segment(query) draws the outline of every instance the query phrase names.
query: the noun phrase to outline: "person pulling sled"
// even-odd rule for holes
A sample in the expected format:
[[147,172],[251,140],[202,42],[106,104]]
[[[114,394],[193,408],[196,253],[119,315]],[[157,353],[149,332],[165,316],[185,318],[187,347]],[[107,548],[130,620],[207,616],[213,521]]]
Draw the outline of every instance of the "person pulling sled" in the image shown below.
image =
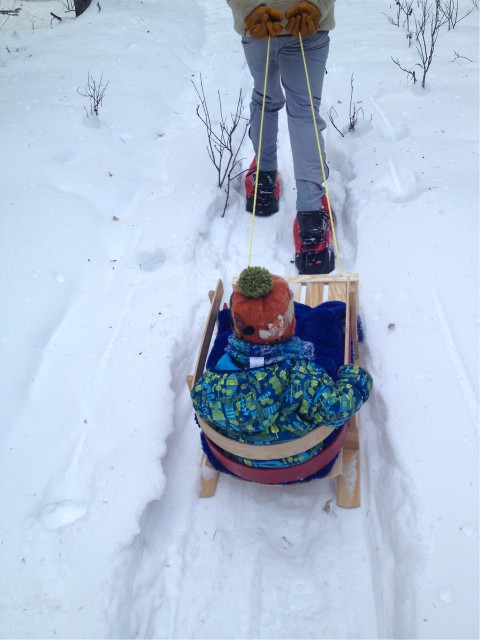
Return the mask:
[[[333,270],[334,263],[330,234],[329,212],[326,208],[324,181],[329,175],[325,159],[324,142],[320,132],[327,126],[319,113],[325,71],[329,48],[329,31],[334,28],[334,0],[317,0],[298,2],[287,0],[272,0],[267,4],[250,0],[226,0],[233,13],[235,31],[241,36],[246,60],[254,82],[250,107],[250,136],[256,155],[246,178],[247,211],[253,212],[253,194],[257,180],[256,215],[271,215],[279,210],[279,187],[277,157],[278,113],[286,105],[289,132],[297,191],[295,234],[300,242],[296,250],[296,263],[301,273],[326,273]],[[324,164],[324,172],[321,166],[317,141],[312,124],[312,107],[309,94],[302,52],[302,45],[307,66],[316,122]],[[267,53],[267,40],[270,48],[262,132],[260,167],[255,166],[259,149],[265,79],[265,64]]]

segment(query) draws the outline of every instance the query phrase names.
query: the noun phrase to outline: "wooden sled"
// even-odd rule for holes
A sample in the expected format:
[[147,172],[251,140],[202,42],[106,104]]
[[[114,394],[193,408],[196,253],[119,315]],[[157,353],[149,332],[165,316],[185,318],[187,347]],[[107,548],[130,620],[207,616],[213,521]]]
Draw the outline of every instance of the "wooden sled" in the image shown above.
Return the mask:
[[[344,363],[359,363],[357,323],[358,309],[358,275],[305,275],[286,278],[294,294],[295,301],[314,307],[328,300],[343,301],[346,305],[346,319],[344,353]],[[338,456],[332,469],[324,478],[337,478],[336,487],[336,501],[339,506],[349,508],[360,506],[360,461],[357,417],[356,413],[348,422],[336,441],[337,450],[333,453]],[[321,425],[302,438],[283,443],[267,445],[248,445],[226,437],[218,433],[197,416],[198,423],[207,437],[210,445],[218,452],[225,451],[251,459],[275,459],[292,455],[309,449],[325,439],[333,432],[332,428]],[[215,290],[209,293],[211,304],[193,374],[186,378],[190,390],[204,371],[224,293],[223,284],[220,279]],[[201,465],[201,480],[200,497],[210,497],[215,494],[219,473],[210,464],[204,453]],[[266,484],[278,484],[278,482],[266,480]],[[291,470],[296,467],[287,467],[282,470]],[[259,471],[274,471],[264,469]]]

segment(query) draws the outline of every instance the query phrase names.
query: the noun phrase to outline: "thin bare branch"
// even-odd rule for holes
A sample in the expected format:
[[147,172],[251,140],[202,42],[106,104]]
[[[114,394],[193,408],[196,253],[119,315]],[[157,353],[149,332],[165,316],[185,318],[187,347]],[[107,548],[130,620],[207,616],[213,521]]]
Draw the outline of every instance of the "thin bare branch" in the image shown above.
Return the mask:
[[225,215],[229,200],[231,183],[239,174],[234,174],[241,161],[238,156],[248,129],[249,121],[242,115],[244,107],[242,91],[240,91],[235,110],[227,116],[224,112],[220,91],[217,92],[218,100],[218,110],[217,125],[213,125],[204,89],[202,78],[200,74],[200,86],[198,87],[192,79],[192,82],[200,102],[196,109],[196,113],[200,120],[205,126],[207,134],[207,153],[217,172],[217,183],[220,188],[224,187],[226,197],[222,217]]

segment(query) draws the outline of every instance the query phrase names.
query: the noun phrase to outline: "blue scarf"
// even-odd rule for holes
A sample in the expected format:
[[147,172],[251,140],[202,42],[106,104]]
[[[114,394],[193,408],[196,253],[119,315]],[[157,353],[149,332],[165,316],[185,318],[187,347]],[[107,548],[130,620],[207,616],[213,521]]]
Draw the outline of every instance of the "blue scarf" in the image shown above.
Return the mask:
[[283,361],[290,358],[313,360],[314,356],[314,347],[313,343],[302,340],[298,337],[294,337],[283,342],[271,344],[255,344],[242,341],[233,334],[228,337],[228,344],[225,350],[238,365],[248,368],[264,366]]

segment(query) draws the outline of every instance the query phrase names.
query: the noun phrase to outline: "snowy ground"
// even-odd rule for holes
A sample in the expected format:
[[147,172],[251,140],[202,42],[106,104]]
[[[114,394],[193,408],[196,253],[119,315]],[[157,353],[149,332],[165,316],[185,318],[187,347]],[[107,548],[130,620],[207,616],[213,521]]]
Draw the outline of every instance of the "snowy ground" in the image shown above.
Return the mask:
[[[248,97],[251,82],[227,3],[193,0],[171,3],[148,0],[103,0],[76,20],[55,0],[0,0],[0,10],[20,8],[19,16],[0,14],[1,134],[0,342],[1,366],[0,637],[15,638],[478,638],[478,291],[478,10],[440,35],[425,90],[411,82],[391,61],[392,54],[407,66],[417,61],[401,30],[391,26],[382,12],[394,15],[387,0],[339,1],[323,98],[324,116],[335,106],[339,129],[348,124],[351,77],[354,73],[354,99],[364,112],[354,133],[342,136],[330,125],[326,135],[332,200],[336,212],[344,272],[360,273],[362,318],[367,332],[362,361],[375,378],[374,394],[360,415],[364,506],[351,512],[335,507],[333,486],[327,481],[286,488],[261,487],[222,476],[215,499],[197,499],[200,447],[184,376],[192,371],[208,305],[207,293],[220,276],[227,286],[247,263],[250,216],[243,211],[241,180],[222,219],[223,199],[205,149],[205,130],[194,113],[198,102],[191,80],[202,80],[214,114],[218,89],[226,109],[234,109],[240,87]],[[281,213],[256,222],[252,261],[281,274],[294,274],[291,229],[296,197],[284,114],[279,143],[283,193]],[[109,83],[99,117],[87,116],[90,104],[76,90],[102,75]],[[470,0],[460,0],[461,15],[472,7]],[[249,163],[252,151],[247,141],[242,156]],[[51,21],[50,10],[65,19]]]

